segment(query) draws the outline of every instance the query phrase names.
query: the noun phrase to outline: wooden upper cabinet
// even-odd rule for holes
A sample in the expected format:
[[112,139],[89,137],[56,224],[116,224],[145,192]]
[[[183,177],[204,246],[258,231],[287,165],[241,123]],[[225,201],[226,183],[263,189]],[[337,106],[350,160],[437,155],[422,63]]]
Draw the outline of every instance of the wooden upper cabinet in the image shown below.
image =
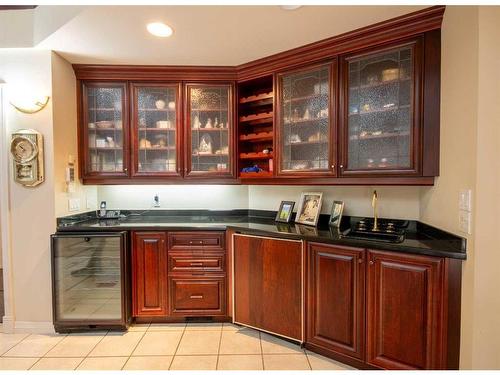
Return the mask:
[[423,55],[421,37],[404,42],[366,50],[344,56],[341,60],[341,139],[340,176],[356,177],[384,175],[411,176],[421,175],[421,119]]
[[81,110],[80,125],[81,130],[80,149],[80,168],[83,178],[114,178],[129,177],[129,132],[128,109],[128,99],[126,83],[122,82],[93,82],[82,82]]
[[283,176],[332,176],[336,174],[335,161],[336,149],[335,90],[337,86],[336,61],[329,63],[307,67],[296,70],[284,72],[277,75],[277,125],[276,130],[277,158],[277,174]]
[[185,94],[185,164],[184,171],[186,177],[234,177],[234,115],[233,84],[209,84],[187,83]]
[[307,303],[306,307],[307,325],[307,343],[338,354],[345,355],[359,359],[364,359],[365,323],[365,250],[363,249],[314,243],[308,243],[308,252]]
[[407,369],[438,369],[447,367],[441,357],[445,357],[445,350],[442,346],[443,328],[442,314],[443,304],[443,259],[431,257],[375,251],[368,252],[367,296],[367,363],[386,369],[400,370]]
[[132,144],[132,161],[133,171],[132,176],[182,176],[182,140],[181,116],[180,103],[180,83],[162,84],[156,83],[152,84],[140,83],[132,83],[131,88],[132,130],[131,134]]
[[133,316],[166,316],[168,313],[168,302],[167,295],[168,291],[167,268],[167,257],[166,232],[133,232],[132,255],[132,265],[133,275],[132,280]]

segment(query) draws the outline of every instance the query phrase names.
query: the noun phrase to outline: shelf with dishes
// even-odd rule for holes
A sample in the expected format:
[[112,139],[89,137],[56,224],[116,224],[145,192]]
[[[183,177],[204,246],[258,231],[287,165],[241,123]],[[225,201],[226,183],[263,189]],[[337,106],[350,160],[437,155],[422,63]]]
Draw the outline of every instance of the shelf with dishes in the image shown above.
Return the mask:
[[378,114],[388,112],[393,112],[402,109],[410,109],[411,105],[409,104],[397,105],[393,103],[389,103],[382,106],[382,108],[379,107],[373,108],[369,105],[366,104],[361,107],[362,109],[360,110],[356,107],[355,109],[354,107],[349,110],[349,115],[350,117],[354,116],[363,115]]
[[290,98],[283,98],[283,104],[293,103],[306,101],[307,102],[319,99],[328,100],[329,98],[329,94],[327,93],[315,93],[313,94],[296,97]]
[[402,132],[395,132],[397,131],[391,132],[375,131],[373,132],[363,131],[356,135],[350,135],[349,140],[353,141],[357,140],[362,141],[360,140],[365,140],[384,139],[391,138],[406,137],[410,135],[410,132],[406,131]]

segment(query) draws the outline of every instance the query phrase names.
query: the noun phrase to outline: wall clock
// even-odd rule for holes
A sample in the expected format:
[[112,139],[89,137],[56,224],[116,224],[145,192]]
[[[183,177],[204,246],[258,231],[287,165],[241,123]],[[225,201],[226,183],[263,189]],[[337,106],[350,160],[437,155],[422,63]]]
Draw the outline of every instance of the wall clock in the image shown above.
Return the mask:
[[37,131],[30,129],[22,129],[13,133],[12,136],[10,149],[13,159],[13,166],[14,180],[21,185],[32,187],[38,185],[44,181],[43,148],[43,136]]

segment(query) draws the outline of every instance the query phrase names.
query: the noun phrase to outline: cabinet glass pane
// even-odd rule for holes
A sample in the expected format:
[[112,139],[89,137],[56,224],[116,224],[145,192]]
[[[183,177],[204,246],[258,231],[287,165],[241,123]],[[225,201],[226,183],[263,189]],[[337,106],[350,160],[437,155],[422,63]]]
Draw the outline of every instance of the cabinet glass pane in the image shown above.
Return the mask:
[[105,319],[120,320],[122,315],[121,307],[122,303],[121,296],[121,275],[120,258],[121,250],[120,237],[82,237],[57,238],[54,251],[56,312],[59,320],[96,320]]
[[329,169],[330,131],[329,113],[330,99],[330,75],[328,65],[311,71],[289,74],[282,77],[282,97],[280,122],[281,130],[281,171],[300,171],[323,170]]
[[411,168],[411,156],[413,113],[413,51],[411,47],[403,48],[350,60],[348,64],[349,73],[348,106],[348,170],[393,169],[406,169]]
[[191,149],[191,171],[198,172],[228,172],[230,167],[229,156],[229,145],[231,122],[229,103],[229,99],[230,91],[229,87],[218,87],[205,87],[191,88],[190,93]]
[[88,144],[90,159],[90,172],[124,172],[123,157],[123,133],[122,110],[123,89],[119,87],[88,87],[87,90],[87,124]]
[[138,172],[176,172],[177,168],[176,161],[176,105],[176,87],[141,87],[137,89],[137,101],[136,105],[137,109],[138,149]]

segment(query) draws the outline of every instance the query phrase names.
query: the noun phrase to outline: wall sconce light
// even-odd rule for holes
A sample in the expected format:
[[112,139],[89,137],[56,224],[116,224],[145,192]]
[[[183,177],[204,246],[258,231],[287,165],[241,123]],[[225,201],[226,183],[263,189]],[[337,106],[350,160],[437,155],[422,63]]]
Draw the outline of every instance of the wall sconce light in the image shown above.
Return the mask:
[[50,98],[49,96],[45,96],[44,98],[39,100],[35,99],[31,103],[27,104],[20,105],[20,104],[17,105],[12,102],[9,103],[18,111],[22,113],[28,114],[32,114],[36,113],[40,111],[46,107],[48,103]]

